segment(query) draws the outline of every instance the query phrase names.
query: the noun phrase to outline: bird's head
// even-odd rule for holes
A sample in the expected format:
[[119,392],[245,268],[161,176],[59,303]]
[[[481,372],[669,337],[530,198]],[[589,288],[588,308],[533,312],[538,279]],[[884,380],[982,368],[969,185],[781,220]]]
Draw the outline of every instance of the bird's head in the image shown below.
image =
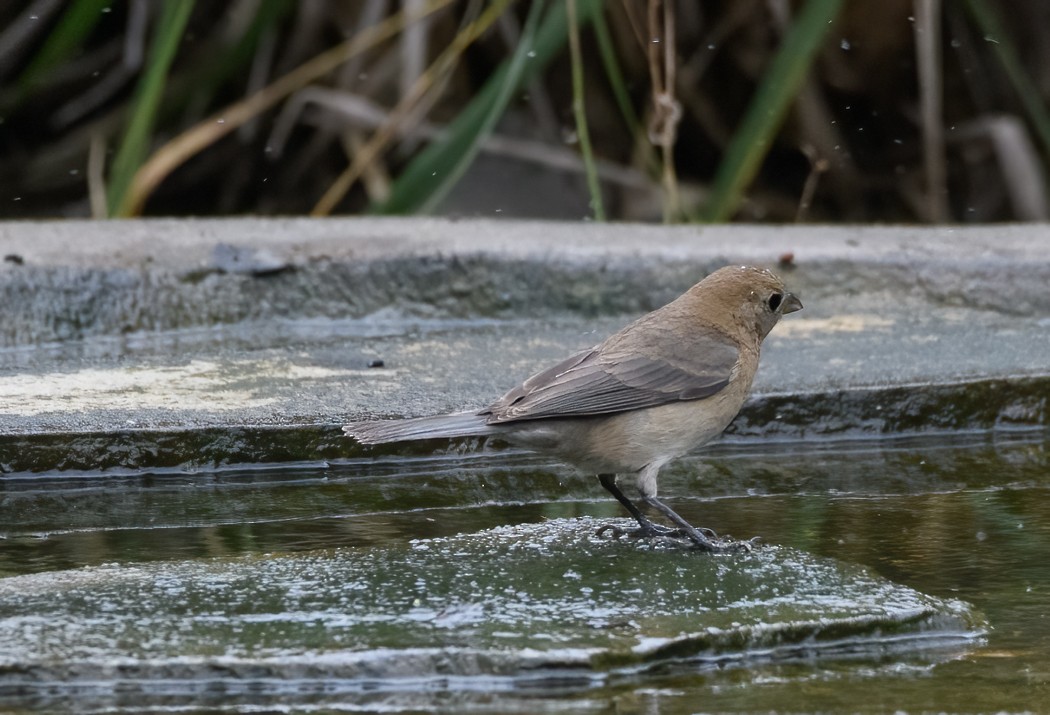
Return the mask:
[[783,315],[800,310],[803,306],[798,298],[786,289],[782,281],[771,271],[750,266],[727,266],[710,274],[688,292],[699,298],[705,313],[715,323],[737,337],[754,336],[760,344]]

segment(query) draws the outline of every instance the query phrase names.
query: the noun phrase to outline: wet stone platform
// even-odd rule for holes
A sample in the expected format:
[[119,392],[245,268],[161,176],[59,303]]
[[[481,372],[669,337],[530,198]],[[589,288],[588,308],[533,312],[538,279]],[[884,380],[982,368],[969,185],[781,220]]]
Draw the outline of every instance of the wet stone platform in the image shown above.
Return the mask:
[[751,554],[709,556],[690,551],[677,542],[616,540],[594,534],[605,521],[581,516],[368,549],[349,549],[128,565],[113,564],[0,579],[0,705],[5,694],[31,698],[88,688],[104,701],[132,688],[145,700],[280,684],[297,689],[480,690],[545,685],[582,688],[683,662],[695,668],[798,659],[849,657],[877,658],[888,653],[923,653],[931,662],[974,646],[987,628],[982,616],[960,601],[927,596],[852,565],[786,547],[760,546]]

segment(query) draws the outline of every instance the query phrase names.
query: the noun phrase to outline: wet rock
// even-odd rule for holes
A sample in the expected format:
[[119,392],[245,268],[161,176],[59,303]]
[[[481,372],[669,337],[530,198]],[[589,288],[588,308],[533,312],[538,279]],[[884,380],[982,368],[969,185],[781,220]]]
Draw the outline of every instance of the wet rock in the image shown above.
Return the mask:
[[133,686],[146,704],[153,695],[191,694],[203,687],[244,687],[277,680],[301,691],[323,687],[487,689],[528,682],[593,683],[678,662],[697,668],[803,658],[879,658],[888,653],[956,653],[980,637],[986,625],[966,603],[932,597],[882,579],[868,570],[786,548],[760,547],[753,554],[711,557],[685,549],[679,544],[617,541],[594,536],[599,521],[583,518],[513,526],[380,548],[123,566],[113,565],[0,579],[0,692],[92,685],[102,699]]

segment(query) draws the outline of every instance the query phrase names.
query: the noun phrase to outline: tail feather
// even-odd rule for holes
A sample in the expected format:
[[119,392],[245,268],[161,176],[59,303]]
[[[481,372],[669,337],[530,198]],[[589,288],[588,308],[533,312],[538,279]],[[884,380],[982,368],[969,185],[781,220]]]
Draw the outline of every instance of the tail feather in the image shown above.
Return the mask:
[[343,431],[363,444],[373,444],[390,442],[491,435],[499,429],[486,424],[486,416],[470,413],[453,414],[394,420],[353,422],[344,426]]

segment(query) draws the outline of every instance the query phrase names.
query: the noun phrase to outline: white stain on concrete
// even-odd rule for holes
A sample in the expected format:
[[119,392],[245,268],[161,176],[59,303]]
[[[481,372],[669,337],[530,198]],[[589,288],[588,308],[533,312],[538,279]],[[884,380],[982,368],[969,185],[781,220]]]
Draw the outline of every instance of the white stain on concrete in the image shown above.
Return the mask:
[[791,316],[781,321],[776,328],[776,334],[782,337],[807,337],[814,335],[833,333],[860,333],[871,330],[884,330],[894,326],[894,320],[877,315],[859,314],[842,314],[824,318],[805,319],[800,317]]
[[0,377],[0,413],[31,415],[88,408],[95,410],[140,410],[144,408],[162,408],[188,410],[228,411],[268,405],[276,401],[275,397],[262,387],[272,380],[307,381],[349,376],[354,371],[299,365],[280,360],[245,360],[222,362],[193,360],[185,364],[170,366],[137,366],[108,369],[89,368],[80,370],[34,374],[17,374]]

